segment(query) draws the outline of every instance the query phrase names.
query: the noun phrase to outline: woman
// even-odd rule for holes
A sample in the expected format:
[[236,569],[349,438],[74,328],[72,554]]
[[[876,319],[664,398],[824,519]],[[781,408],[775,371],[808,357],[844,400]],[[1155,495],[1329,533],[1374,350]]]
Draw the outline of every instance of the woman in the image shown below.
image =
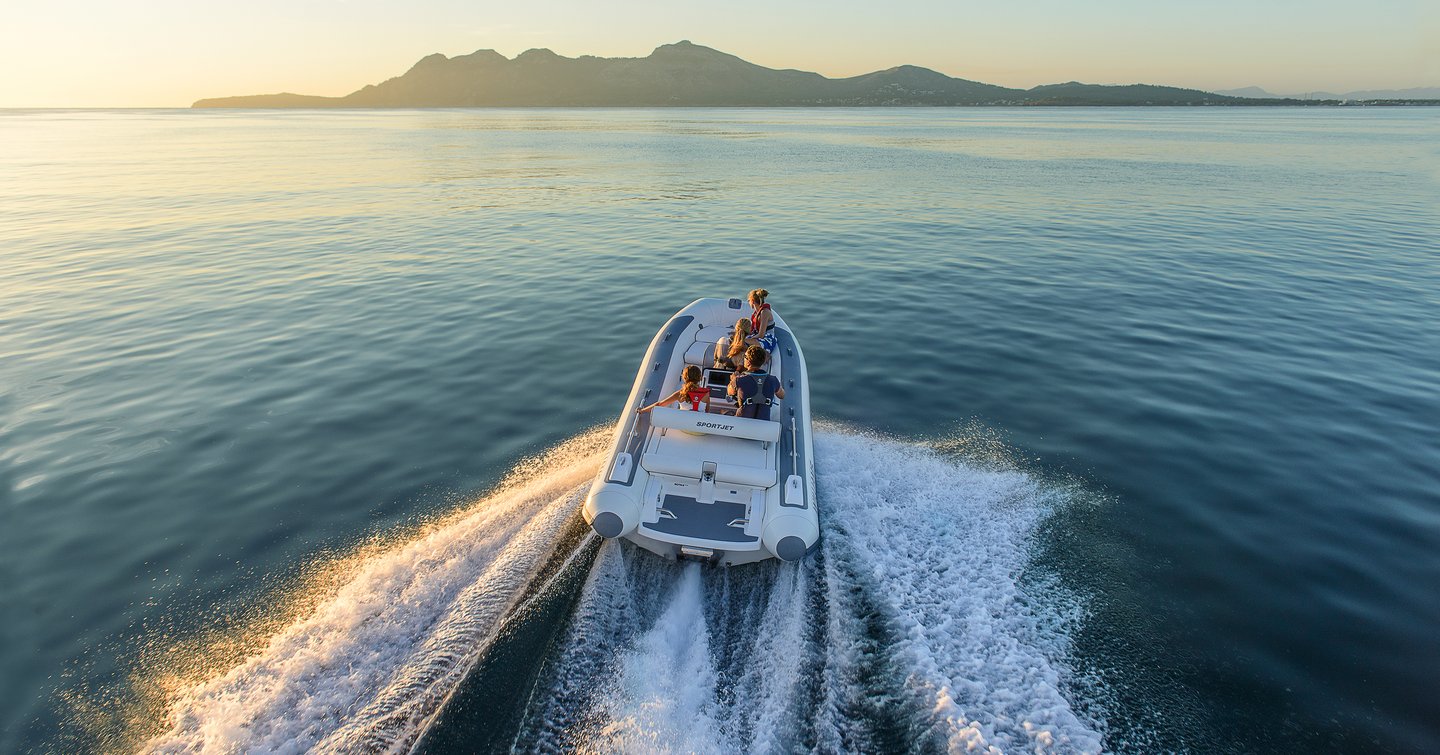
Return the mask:
[[681,400],[689,401],[691,411],[701,411],[700,404],[704,403],[707,413],[710,403],[710,391],[701,384],[703,377],[703,372],[698,365],[687,365],[682,372],[682,386],[670,395],[651,405],[638,408],[637,413],[648,413],[658,406]]
[[774,320],[770,305],[766,302],[769,292],[764,289],[754,289],[748,293],[748,300],[753,310],[749,321],[750,331],[755,343],[763,348],[767,353],[774,351],[777,339],[773,332]]

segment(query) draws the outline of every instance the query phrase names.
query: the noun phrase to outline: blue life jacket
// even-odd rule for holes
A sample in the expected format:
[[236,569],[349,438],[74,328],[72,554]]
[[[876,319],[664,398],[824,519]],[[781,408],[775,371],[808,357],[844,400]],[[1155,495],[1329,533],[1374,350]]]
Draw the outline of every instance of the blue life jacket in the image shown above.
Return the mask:
[[765,371],[744,374],[738,377],[736,385],[738,409],[737,416],[765,420],[770,419],[770,408],[774,401],[774,397],[779,387],[779,380]]

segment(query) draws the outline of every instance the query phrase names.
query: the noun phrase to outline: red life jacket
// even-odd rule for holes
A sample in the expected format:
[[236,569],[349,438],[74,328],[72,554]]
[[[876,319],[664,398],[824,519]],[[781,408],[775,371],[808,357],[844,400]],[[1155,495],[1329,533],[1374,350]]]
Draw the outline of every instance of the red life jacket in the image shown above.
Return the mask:
[[691,401],[691,411],[700,411],[700,405],[703,400],[708,397],[710,393],[708,389],[698,389],[685,392],[685,396],[686,400]]
[[[760,317],[761,312],[772,309],[768,303],[762,303],[752,314],[750,319],[751,329],[751,334],[757,337],[763,336],[765,334],[759,331]],[[772,316],[771,327],[773,327],[773,314]]]

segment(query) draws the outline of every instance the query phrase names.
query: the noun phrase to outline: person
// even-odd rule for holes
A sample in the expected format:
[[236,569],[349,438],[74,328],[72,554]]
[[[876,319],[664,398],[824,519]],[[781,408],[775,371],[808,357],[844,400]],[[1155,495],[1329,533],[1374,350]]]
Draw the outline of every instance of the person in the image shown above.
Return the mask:
[[651,405],[638,408],[637,413],[648,413],[656,407],[679,401],[689,401],[689,408],[694,411],[701,411],[701,402],[705,404],[705,411],[708,411],[710,402],[710,390],[702,385],[703,372],[698,365],[687,365],[682,372],[682,384],[680,388],[665,398]]
[[742,318],[736,321],[728,346],[724,347],[724,353],[721,353],[721,347],[717,346],[714,368],[735,371],[743,367],[744,353],[755,341],[750,334],[750,319]]
[[767,373],[764,369],[768,354],[760,345],[751,345],[745,355],[745,374],[738,373],[733,377],[727,393],[734,397],[737,405],[736,416],[765,420],[769,420],[771,406],[776,398],[784,399],[785,392],[778,378]]
[[748,301],[753,310],[750,318],[751,332],[762,335],[774,327],[770,304],[766,303],[769,293],[766,289],[754,289],[749,292]]
[[754,289],[748,293],[748,300],[753,310],[750,318],[749,329],[756,344],[760,345],[768,353],[774,351],[777,339],[773,332],[774,326],[774,319],[770,305],[766,301],[770,292],[764,289]]

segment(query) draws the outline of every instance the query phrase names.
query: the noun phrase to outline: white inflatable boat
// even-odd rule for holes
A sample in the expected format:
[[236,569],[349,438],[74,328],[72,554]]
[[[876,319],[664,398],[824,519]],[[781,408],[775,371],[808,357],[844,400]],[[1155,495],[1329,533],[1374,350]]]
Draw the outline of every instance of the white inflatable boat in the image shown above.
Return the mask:
[[[786,396],[772,404],[769,420],[734,417],[735,404],[725,394],[732,373],[712,368],[717,344],[727,344],[736,320],[750,314],[739,299],[699,299],[674,315],[653,339],[616,427],[610,455],[590,489],[583,508],[585,520],[604,538],[623,537],[666,558],[693,558],[725,565],[748,563],[775,557],[788,561],[801,560],[819,540],[807,373],[801,348],[781,317],[773,312],[776,346],[766,370],[778,378]],[[680,386],[682,369],[690,363],[702,367],[711,396],[710,412],[660,406],[641,414],[636,410],[672,393]]]

